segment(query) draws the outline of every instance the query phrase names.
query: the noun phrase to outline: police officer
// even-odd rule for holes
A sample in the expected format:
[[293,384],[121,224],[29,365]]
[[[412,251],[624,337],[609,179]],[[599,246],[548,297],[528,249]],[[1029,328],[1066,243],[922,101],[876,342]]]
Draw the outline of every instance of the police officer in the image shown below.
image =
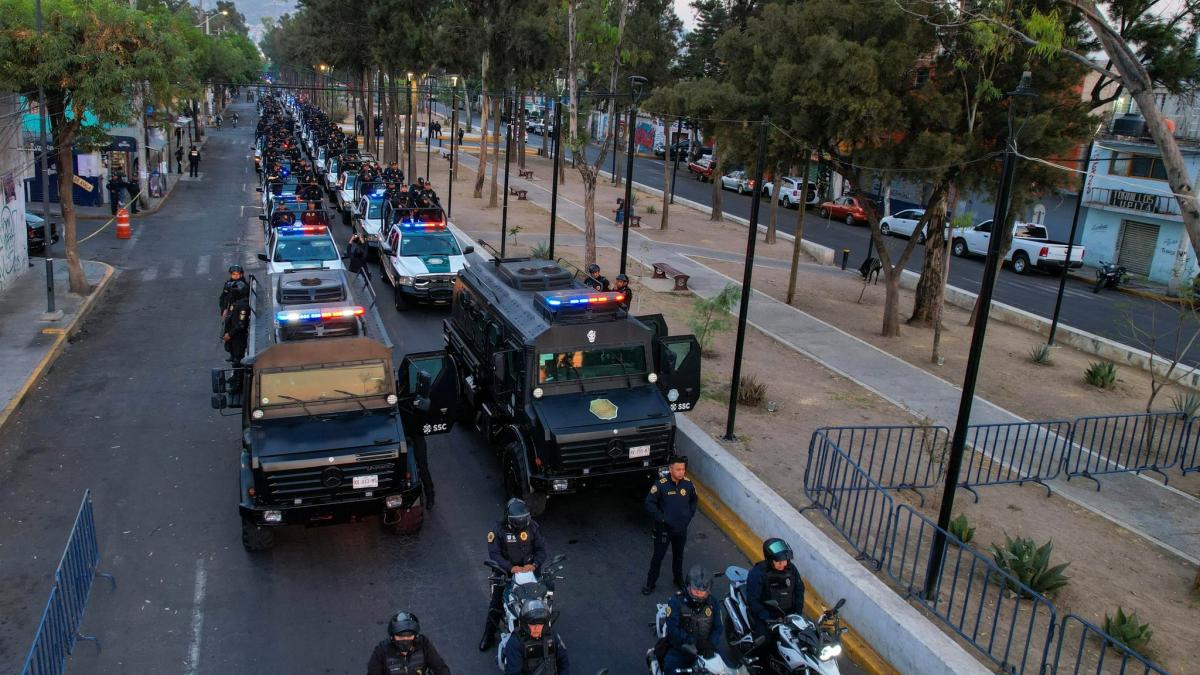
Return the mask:
[[189,171],[189,177],[198,177],[198,169],[201,158],[201,153],[193,144],[188,151]]
[[219,310],[223,319],[227,316],[232,305],[240,300],[248,299],[250,290],[247,281],[243,278],[244,272],[240,265],[233,265],[228,268],[229,278],[224,284],[219,299]]
[[691,668],[696,658],[682,648],[689,644],[697,653],[707,657],[717,651],[723,627],[720,605],[711,598],[712,579],[705,569],[697,565],[688,571],[686,590],[672,596],[668,602],[666,628],[669,647],[663,662],[665,673],[674,673],[678,670]]
[[224,321],[223,336],[226,351],[230,354],[231,362],[235,368],[240,368],[242,360],[245,356],[248,345],[248,334],[250,319],[250,309],[247,299],[243,298],[234,303]]
[[[547,555],[544,540],[539,527],[532,519],[529,509],[521,499],[513,498],[506,503],[504,520],[496,523],[487,534],[489,558],[510,574],[531,571],[535,572],[544,565]],[[493,584],[491,599],[483,635],[479,645],[479,651],[485,651],[492,645],[501,616],[504,588],[504,584]],[[549,585],[550,580],[544,580]]]
[[620,304],[621,308],[628,311],[631,305],[633,295],[633,291],[629,286],[629,277],[624,273],[616,275],[613,290],[623,294],[623,298]]
[[569,664],[566,648],[560,637],[549,629],[550,612],[543,602],[537,599],[525,600],[521,609],[519,629],[509,638],[504,649],[504,675],[569,675]]
[[390,619],[388,627],[389,638],[377,644],[368,662],[367,675],[450,675],[451,671],[427,637],[421,634],[419,620],[414,614],[402,611]]
[[687,458],[676,456],[669,461],[669,474],[652,485],[645,499],[645,509],[654,520],[654,548],[646,583],[642,590],[643,595],[650,595],[654,590],[668,545],[672,548],[672,569],[674,585],[678,588],[683,588],[682,563],[688,525],[696,513],[698,501],[694,485],[685,477]]
[[595,263],[587,265],[587,277],[582,281],[596,291],[610,291],[610,283],[608,279],[601,275],[599,265]]
[[125,187],[123,179],[119,173],[112,173],[106,184],[106,188],[109,193],[109,197],[112,215],[116,215],[117,211],[120,206],[121,197]]
[[[796,567],[792,562],[793,552],[790,546],[781,538],[769,538],[762,545],[764,559],[752,567],[747,579],[746,595],[748,600],[753,632],[758,635],[766,635],[770,623],[783,619],[786,615],[803,613],[805,586]],[[778,610],[764,604],[773,600],[778,604]]]

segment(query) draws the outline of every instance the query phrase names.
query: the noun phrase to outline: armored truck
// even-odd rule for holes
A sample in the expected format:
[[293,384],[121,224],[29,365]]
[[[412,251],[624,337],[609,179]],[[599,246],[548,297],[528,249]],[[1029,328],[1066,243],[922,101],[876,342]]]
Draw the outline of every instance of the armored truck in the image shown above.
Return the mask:
[[505,492],[525,500],[534,514],[543,512],[550,497],[570,494],[603,480],[648,481],[666,474],[669,457],[674,453],[677,411],[691,410],[700,395],[700,347],[693,335],[668,336],[662,315],[636,317],[626,314],[620,292],[595,292],[581,284],[578,275],[547,259],[499,258],[481,261],[460,270],[454,283],[451,315],[444,323],[445,342],[461,379],[460,415],[474,424],[499,451]]

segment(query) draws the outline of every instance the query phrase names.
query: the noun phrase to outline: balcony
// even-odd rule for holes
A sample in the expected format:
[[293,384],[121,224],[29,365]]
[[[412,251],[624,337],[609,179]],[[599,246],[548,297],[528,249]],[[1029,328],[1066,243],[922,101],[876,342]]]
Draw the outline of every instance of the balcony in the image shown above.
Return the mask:
[[1181,214],[1178,201],[1174,196],[1159,195],[1124,189],[1091,187],[1084,192],[1084,203],[1091,206],[1123,211],[1145,213],[1168,217],[1180,218]]

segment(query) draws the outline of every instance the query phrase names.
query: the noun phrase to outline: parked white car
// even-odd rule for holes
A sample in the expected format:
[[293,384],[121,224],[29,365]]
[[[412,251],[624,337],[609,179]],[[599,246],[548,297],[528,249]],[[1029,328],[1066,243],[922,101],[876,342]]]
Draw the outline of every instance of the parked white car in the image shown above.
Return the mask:
[[[781,190],[778,198],[780,204],[786,208],[797,208],[803,198],[801,194],[802,183],[800,178],[789,176],[781,179]],[[809,181],[808,186],[806,206],[814,206],[819,202],[816,193],[816,183]],[[774,181],[765,182],[763,187],[765,194],[769,197],[775,197],[774,190]]]
[[[1005,261],[1010,263],[1014,273],[1025,274],[1032,268],[1058,272],[1067,267],[1066,256],[1068,246],[1066,242],[1050,241],[1045,226],[1029,223],[1014,224],[1012,243]],[[992,235],[992,220],[987,220],[969,229],[955,231],[951,250],[956,256],[985,255]],[[1069,267],[1076,268],[1083,266],[1084,246],[1072,246]]]
[[[880,220],[880,231],[884,235],[911,237],[925,213],[925,209],[907,209],[888,216]],[[927,234],[923,229],[918,236],[919,243],[924,243]]]

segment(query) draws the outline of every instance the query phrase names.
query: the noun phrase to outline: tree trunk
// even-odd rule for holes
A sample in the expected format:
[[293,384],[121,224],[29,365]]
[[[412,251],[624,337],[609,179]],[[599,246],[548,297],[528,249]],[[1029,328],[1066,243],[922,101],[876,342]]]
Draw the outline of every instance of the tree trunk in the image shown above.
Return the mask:
[[363,137],[362,150],[370,152],[373,147],[373,123],[375,111],[373,91],[372,93],[373,79],[369,70],[364,70],[364,85],[366,98],[364,107],[365,109],[363,129]]
[[792,304],[796,288],[796,281],[802,243],[806,205],[809,197],[808,192],[808,177],[810,169],[811,149],[805,149],[801,173],[801,198],[797,210],[796,224],[794,230],[794,242],[789,279],[789,284],[786,299],[787,304]]
[[580,168],[585,191],[584,198],[585,224],[585,245],[584,266],[590,265],[596,261],[597,254],[595,216],[595,201],[597,173],[589,168],[585,163],[580,163]]
[[416,150],[417,137],[416,126],[418,101],[421,97],[415,84],[411,89],[408,104],[408,108],[409,112],[407,128],[408,132],[407,142],[408,146],[408,174],[410,182],[414,182],[413,176],[417,174]]
[[397,140],[394,136],[394,125],[393,121],[394,111],[390,94],[390,85],[385,88],[382,68],[379,75],[380,88],[382,92],[381,101],[381,115],[383,119],[384,131],[383,149],[379,159],[385,167],[395,148],[395,144]]
[[900,280],[903,270],[902,266],[894,266],[889,269],[885,269],[884,279],[885,285],[885,300],[881,336],[886,337],[896,337],[900,336],[899,303]]
[[498,194],[498,177],[499,155],[500,142],[499,137],[501,126],[501,101],[493,97],[491,100],[492,108],[492,114],[493,136],[492,143],[493,147],[492,154],[491,179],[489,198],[489,207],[495,208],[499,205]]
[[478,153],[479,157],[478,166],[473,194],[474,198],[482,198],[483,194],[483,189],[486,178],[487,160],[488,158],[486,136],[486,132],[490,107],[489,102],[489,95],[484,94],[483,102],[480,108],[481,118],[481,130]]
[[670,160],[672,144],[669,139],[671,125],[671,121],[670,117],[664,117],[663,121],[664,127],[664,145],[667,149],[664,155],[663,170],[663,188],[660,229],[667,230],[669,223],[670,189],[671,185],[671,176],[672,164]]
[[[721,203],[722,192],[721,187],[721,179],[723,163],[719,162],[713,164],[713,170],[711,176],[711,197],[710,201],[712,208],[709,221],[719,222],[723,219],[723,215]],[[718,149],[716,140],[714,137],[712,148],[712,157],[716,158]]]
[[[781,161],[774,164],[774,173],[772,178],[773,184],[773,193],[770,198],[771,202],[770,206],[768,227],[765,241],[768,245],[776,243],[776,234],[779,204],[779,193],[781,186],[783,164]],[[762,185],[756,185],[754,191],[753,198],[757,199],[762,188]]]
[[[58,188],[64,228],[64,248],[68,267],[70,292],[82,295],[90,294],[91,290],[82,267],[78,252],[77,237],[77,222],[73,198],[73,183],[75,175],[73,164],[73,143],[77,129],[77,122],[66,120],[65,103],[61,97],[47,94],[47,110],[51,119],[51,139],[55,148],[58,167]],[[81,111],[76,110],[73,120],[82,119]],[[50,194],[44,194],[43,199],[48,203],[50,198]]]
[[[946,231],[945,215],[946,211],[946,203],[944,199],[929,204],[926,217],[927,223],[925,231],[931,234],[926,240],[921,275],[916,288],[912,313],[907,322],[911,325],[932,326],[939,305],[944,297],[945,279],[943,275],[948,244],[940,234]],[[918,230],[913,233],[914,237],[919,236]]]

